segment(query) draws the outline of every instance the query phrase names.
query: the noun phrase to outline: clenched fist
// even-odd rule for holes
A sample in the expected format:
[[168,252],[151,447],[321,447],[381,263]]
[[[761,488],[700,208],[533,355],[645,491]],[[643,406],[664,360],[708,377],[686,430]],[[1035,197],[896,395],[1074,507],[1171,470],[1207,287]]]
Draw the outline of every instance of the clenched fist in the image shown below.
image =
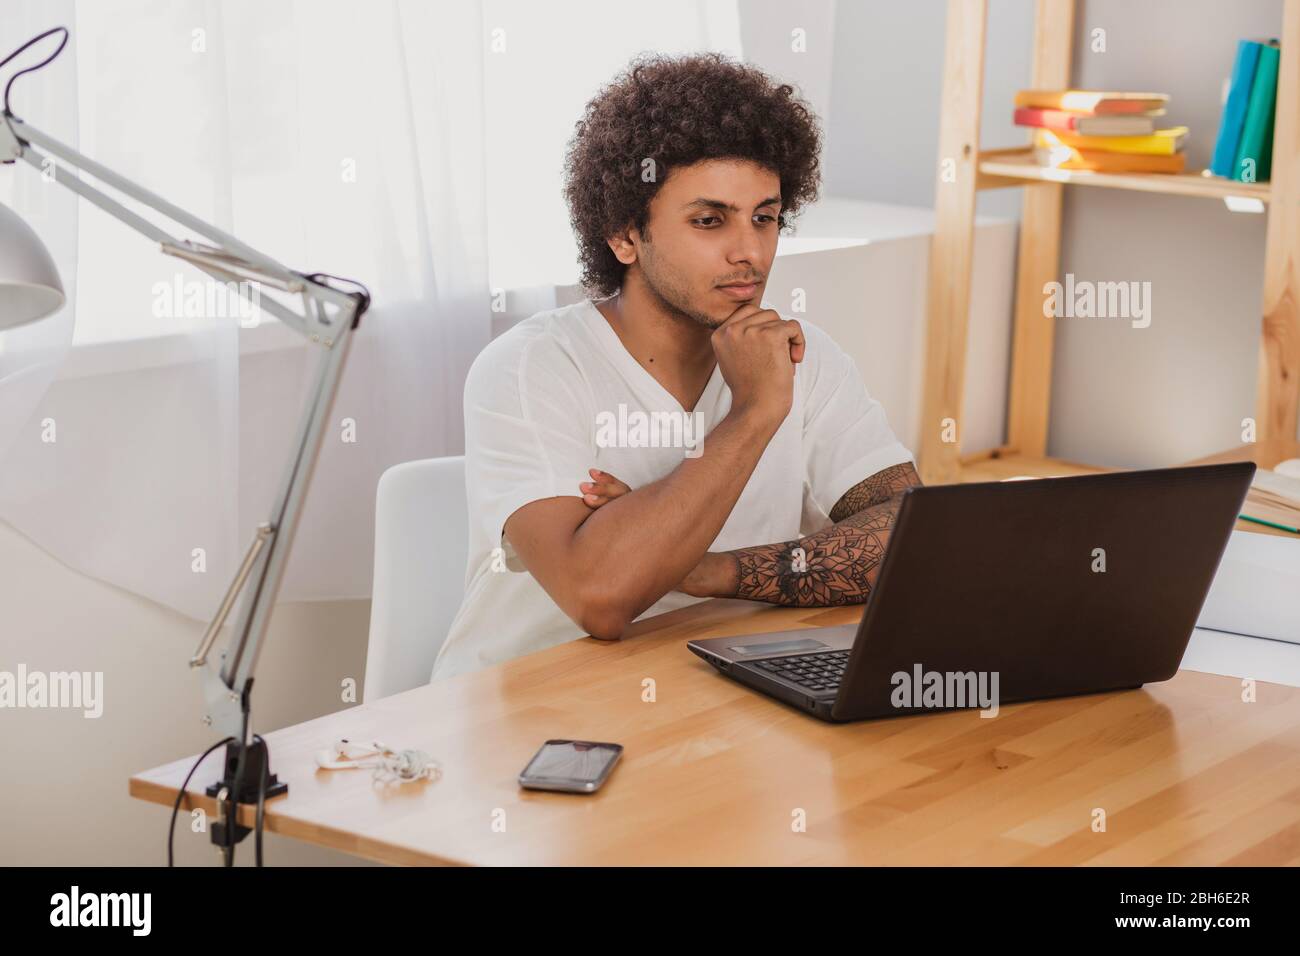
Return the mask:
[[763,309],[751,302],[742,305],[712,333],[711,342],[723,376],[731,391],[733,410],[757,414],[778,424],[785,419],[791,408],[793,397],[794,368],[804,357],[805,339],[798,321],[785,319],[773,310]]

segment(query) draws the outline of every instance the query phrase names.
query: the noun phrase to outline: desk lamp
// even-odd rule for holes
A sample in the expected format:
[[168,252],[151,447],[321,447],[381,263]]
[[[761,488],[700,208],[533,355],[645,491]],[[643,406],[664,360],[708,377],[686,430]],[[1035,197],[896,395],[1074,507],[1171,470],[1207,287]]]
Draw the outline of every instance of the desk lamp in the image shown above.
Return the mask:
[[[268,520],[258,525],[251,544],[189,663],[198,674],[207,711],[203,722],[227,734],[225,756],[223,776],[205,790],[224,812],[211,829],[211,841],[221,848],[226,865],[233,865],[234,846],[251,831],[237,822],[238,803],[258,804],[258,863],[262,854],[260,820],[263,799],[287,793],[288,786],[271,773],[265,740],[250,733],[250,700],[255,668],[349,348],[351,336],[369,305],[369,295],[359,283],[326,274],[296,272],[46,135],[10,112],[9,92],[17,77],[45,66],[59,55],[68,41],[68,29],[59,26],[34,37],[0,62],[0,69],[39,40],[61,33],[63,38],[55,52],[40,63],[15,73],[5,86],[0,124],[0,162],[8,164],[21,160],[44,172],[53,160],[54,179],[156,243],[163,254],[182,259],[216,279],[234,283],[241,294],[308,339],[320,351],[315,380],[293,443],[288,465]],[[13,211],[0,204],[0,331],[45,318],[67,301],[54,260],[34,231]],[[207,240],[179,239],[125,207],[116,199],[72,171],[78,170]],[[246,595],[227,643],[216,662],[210,656],[221,629],[241,594]],[[264,286],[301,299],[301,312],[259,292]],[[361,291],[344,291],[332,282],[359,287]],[[250,291],[250,282],[259,284],[256,297]]]

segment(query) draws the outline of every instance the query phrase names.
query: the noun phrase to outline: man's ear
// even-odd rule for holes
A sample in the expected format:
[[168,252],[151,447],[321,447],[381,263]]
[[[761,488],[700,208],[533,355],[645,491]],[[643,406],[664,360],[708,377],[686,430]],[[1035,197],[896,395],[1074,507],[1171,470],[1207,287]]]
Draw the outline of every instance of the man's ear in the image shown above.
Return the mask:
[[618,261],[626,266],[632,265],[637,260],[637,250],[632,238],[637,234],[635,228],[629,225],[618,233],[607,238],[607,243]]

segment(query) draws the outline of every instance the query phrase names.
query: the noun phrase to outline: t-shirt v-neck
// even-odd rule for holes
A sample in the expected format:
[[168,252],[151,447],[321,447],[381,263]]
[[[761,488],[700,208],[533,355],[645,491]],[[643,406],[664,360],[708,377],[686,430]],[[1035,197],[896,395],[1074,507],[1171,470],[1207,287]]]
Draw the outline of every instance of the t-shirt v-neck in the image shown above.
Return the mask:
[[616,331],[605,316],[593,302],[586,300],[588,310],[587,321],[609,358],[620,367],[624,376],[632,380],[640,378],[647,388],[658,391],[666,409],[687,414],[697,411],[714,399],[724,381],[719,364],[715,362],[712,372],[692,409],[687,410],[669,390],[641,363],[630,353]]

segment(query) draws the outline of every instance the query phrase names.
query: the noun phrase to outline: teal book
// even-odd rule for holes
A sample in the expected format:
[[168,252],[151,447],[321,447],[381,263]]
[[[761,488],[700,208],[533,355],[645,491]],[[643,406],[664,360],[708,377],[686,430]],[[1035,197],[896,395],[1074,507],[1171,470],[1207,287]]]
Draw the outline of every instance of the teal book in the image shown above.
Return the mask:
[[1234,165],[1238,149],[1261,44],[1255,40],[1239,40],[1227,99],[1223,107],[1221,121],[1212,156],[1210,171],[1215,175],[1227,178],[1234,178]]
[[1244,182],[1248,165],[1253,166],[1253,180],[1259,182],[1268,181],[1271,171],[1271,149],[1279,60],[1279,46],[1275,39],[1261,45],[1234,166],[1233,178]]

